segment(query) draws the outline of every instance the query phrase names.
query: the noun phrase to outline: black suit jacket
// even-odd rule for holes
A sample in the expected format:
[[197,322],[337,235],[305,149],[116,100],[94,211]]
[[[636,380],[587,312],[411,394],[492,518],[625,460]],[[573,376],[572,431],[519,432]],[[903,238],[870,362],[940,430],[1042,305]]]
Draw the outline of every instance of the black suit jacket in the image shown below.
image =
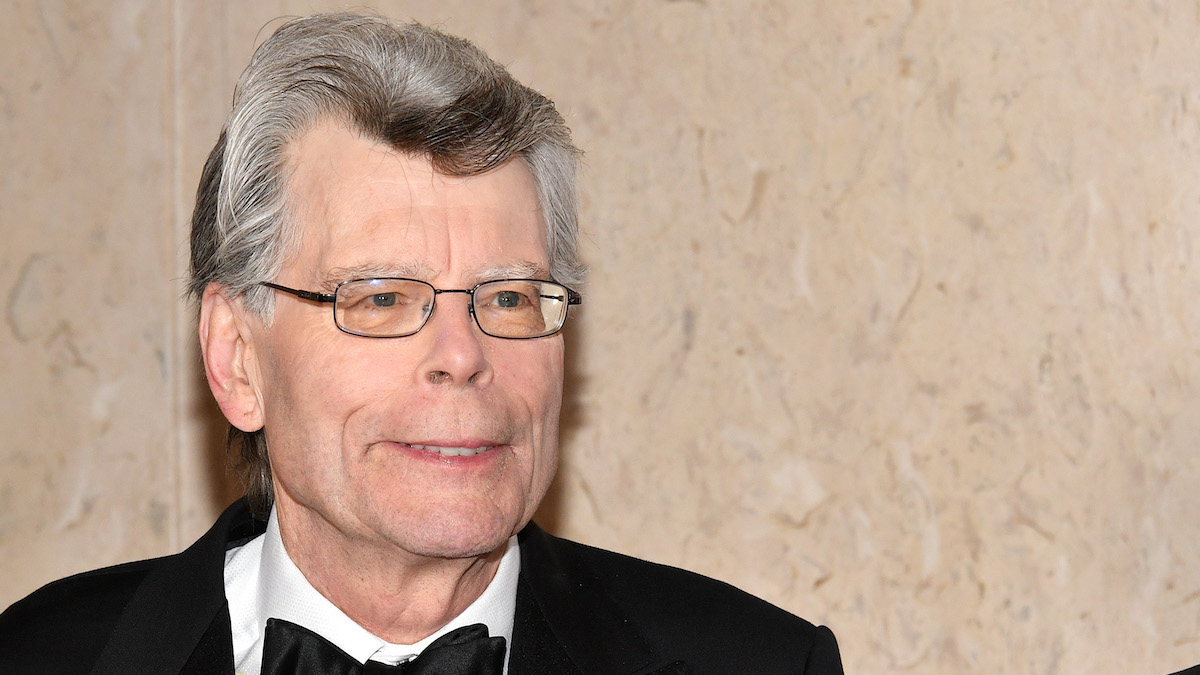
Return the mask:
[[[728,585],[696,574],[557,539],[531,523],[520,535],[521,563],[510,665],[510,675],[629,675],[790,673],[820,675],[843,673],[834,634]],[[89,572],[51,583],[0,614],[0,674],[38,673],[108,675],[149,674],[220,675],[233,673],[230,621],[224,593],[223,566],[225,551],[261,533],[266,525],[253,519],[241,500],[225,512],[209,532],[181,554]]]

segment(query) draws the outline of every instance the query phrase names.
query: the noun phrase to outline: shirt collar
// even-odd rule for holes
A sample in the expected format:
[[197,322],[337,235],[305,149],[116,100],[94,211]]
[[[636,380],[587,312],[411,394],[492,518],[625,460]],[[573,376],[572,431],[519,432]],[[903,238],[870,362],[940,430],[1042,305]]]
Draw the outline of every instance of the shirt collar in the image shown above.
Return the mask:
[[[261,646],[266,620],[272,618],[287,620],[318,633],[361,663],[371,659],[393,664],[403,662],[418,654],[437,638],[459,627],[479,623],[487,625],[490,636],[503,636],[511,648],[520,562],[516,536],[511,537],[493,578],[482,594],[460,614],[436,632],[412,645],[399,645],[388,643],[362,628],[312,586],[288,556],[282,542],[275,513],[272,509],[265,534],[227,555],[226,584],[232,617],[240,615],[253,622],[253,627],[243,624],[243,631],[251,629],[256,639],[248,656],[261,667]],[[243,559],[236,567],[242,570],[241,576],[254,575],[257,583],[231,583],[231,565],[240,557],[258,560]],[[235,662],[242,663],[237,657],[238,628],[234,626]],[[235,598],[240,595],[236,603],[244,609],[235,612]],[[507,665],[510,649],[506,649],[505,672]]]

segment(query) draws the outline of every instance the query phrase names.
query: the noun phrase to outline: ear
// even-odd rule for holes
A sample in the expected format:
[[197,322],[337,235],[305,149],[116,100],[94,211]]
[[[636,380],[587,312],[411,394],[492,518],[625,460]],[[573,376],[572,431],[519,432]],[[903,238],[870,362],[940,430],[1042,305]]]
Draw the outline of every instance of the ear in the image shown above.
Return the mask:
[[219,284],[209,283],[202,296],[198,329],[203,360],[208,384],[221,410],[232,425],[245,432],[255,432],[264,426],[264,410],[259,391],[258,373],[252,336],[246,321],[240,299],[228,297],[226,289]]

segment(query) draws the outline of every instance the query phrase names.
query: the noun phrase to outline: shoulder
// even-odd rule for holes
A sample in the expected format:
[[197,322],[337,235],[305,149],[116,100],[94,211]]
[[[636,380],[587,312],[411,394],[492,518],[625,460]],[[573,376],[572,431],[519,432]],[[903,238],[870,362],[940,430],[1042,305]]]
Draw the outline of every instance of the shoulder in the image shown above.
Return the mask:
[[787,633],[807,633],[816,629],[813,624],[730,584],[686,570],[652,562],[562,539],[555,539],[566,554],[587,565],[604,584],[611,597],[624,607],[639,608],[639,612],[652,616],[660,625],[681,624],[692,630],[692,624],[702,621],[710,627],[733,630],[739,634],[747,630]]
[[729,584],[695,573],[558,538],[534,528],[522,538],[523,567],[527,549],[532,556],[550,556],[554,565],[572,577],[572,583],[596,583],[634,626],[663,651],[679,648],[681,655],[727,663],[730,672],[780,672],[778,664],[793,664],[797,669],[782,672],[842,673],[835,637],[829,629],[812,623]]
[[810,623],[730,584],[686,570],[652,562],[558,538],[559,544],[567,554],[586,564],[606,586],[613,598],[627,605],[643,606],[646,611],[682,619],[703,617],[708,621],[713,621],[712,610],[721,609],[720,622],[746,626],[748,621],[758,627],[777,627],[803,630],[813,627]]
[[86,672],[102,651],[119,617],[132,596],[156,561],[147,560],[87,572],[52,582],[12,605],[0,615],[0,673],[47,672],[48,662],[61,664],[54,672]]
[[[149,653],[177,656],[180,650],[189,655],[206,629],[224,607],[223,564],[226,549],[256,535],[265,524],[252,518],[243,499],[229,507],[206,534],[181,553],[90,571],[50,583],[0,613],[0,673],[86,673],[102,654],[119,662],[130,654]],[[129,672],[157,672],[144,669]]]

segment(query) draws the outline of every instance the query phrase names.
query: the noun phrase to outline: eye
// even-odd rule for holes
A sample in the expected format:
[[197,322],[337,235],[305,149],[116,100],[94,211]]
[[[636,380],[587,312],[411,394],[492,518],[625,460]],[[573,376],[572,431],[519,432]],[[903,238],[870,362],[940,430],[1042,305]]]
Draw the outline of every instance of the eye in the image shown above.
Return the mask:
[[515,291],[502,291],[496,294],[495,301],[496,306],[504,308],[514,308],[520,306],[522,302],[522,295]]
[[377,293],[370,296],[369,303],[375,307],[393,307],[397,302],[397,293]]
[[504,282],[507,286],[489,287],[477,296],[477,301],[481,307],[487,307],[494,310],[526,310],[536,305],[536,288],[525,287],[529,285],[514,284],[510,282]]

